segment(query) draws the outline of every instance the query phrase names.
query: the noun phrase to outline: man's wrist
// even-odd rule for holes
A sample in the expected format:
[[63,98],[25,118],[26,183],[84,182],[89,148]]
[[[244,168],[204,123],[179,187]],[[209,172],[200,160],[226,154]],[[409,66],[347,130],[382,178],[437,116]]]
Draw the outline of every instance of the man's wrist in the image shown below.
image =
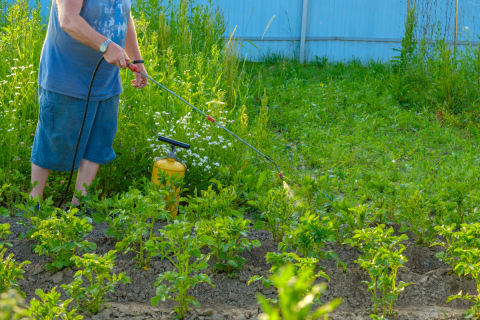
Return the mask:
[[109,45],[112,41],[110,39],[106,39],[105,42],[100,45],[99,46],[99,50],[103,55],[107,50]]

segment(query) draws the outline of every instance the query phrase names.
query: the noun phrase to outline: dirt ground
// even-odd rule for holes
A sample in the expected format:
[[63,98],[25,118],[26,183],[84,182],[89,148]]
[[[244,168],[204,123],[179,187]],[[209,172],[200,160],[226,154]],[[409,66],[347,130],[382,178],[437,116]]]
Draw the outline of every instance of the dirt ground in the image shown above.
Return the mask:
[[[437,247],[430,248],[415,246],[413,241],[407,241],[405,254],[409,260],[405,267],[399,270],[398,280],[416,283],[406,288],[395,303],[395,319],[409,320],[414,319],[463,319],[462,311],[469,308],[470,304],[460,300],[445,303],[449,295],[457,294],[461,290],[465,293],[476,294],[475,282],[460,278],[449,272],[449,267],[436,259]],[[192,310],[186,319],[213,320],[233,320],[256,319],[260,311],[255,295],[260,292],[268,297],[276,297],[275,288],[265,289],[259,281],[247,286],[248,281],[252,275],[268,275],[270,266],[265,263],[265,254],[270,251],[275,251],[277,247],[268,232],[251,230],[249,238],[259,239],[262,243],[261,247],[242,254],[248,260],[243,269],[232,278],[224,274],[215,274],[210,267],[203,272],[211,277],[215,289],[205,284],[200,284],[190,293],[200,301],[202,307]],[[157,307],[152,307],[149,302],[155,293],[154,283],[157,279],[159,273],[172,269],[170,262],[153,258],[149,270],[140,270],[136,268],[131,256],[118,253],[114,273],[126,272],[133,284],[121,284],[117,286],[114,294],[110,294],[106,297],[111,303],[110,307],[90,318],[95,320],[106,319],[173,319],[173,302],[160,303]],[[366,285],[361,282],[367,280],[369,276],[354,263],[360,252],[354,248],[332,244],[327,248],[334,250],[347,265],[347,271],[336,267],[332,260],[321,262],[330,278],[327,290],[322,297],[322,301],[326,302],[338,297],[344,298],[344,303],[330,316],[331,320],[351,320],[370,319],[368,310],[372,305]],[[30,240],[18,240],[18,234],[25,230],[17,224],[18,218],[0,218],[0,223],[10,223],[12,234],[8,237],[13,246],[9,251],[14,253],[17,261],[30,260],[32,264],[25,266],[25,280],[20,282],[21,289],[26,293],[28,301],[35,296],[35,289],[49,290],[57,286],[59,292],[63,292],[59,285],[71,283],[76,268],[68,269],[53,274],[45,270],[46,259],[35,254],[32,250],[34,242]],[[88,239],[98,245],[96,253],[102,254],[114,248],[115,240],[103,235],[106,225],[96,225]]]

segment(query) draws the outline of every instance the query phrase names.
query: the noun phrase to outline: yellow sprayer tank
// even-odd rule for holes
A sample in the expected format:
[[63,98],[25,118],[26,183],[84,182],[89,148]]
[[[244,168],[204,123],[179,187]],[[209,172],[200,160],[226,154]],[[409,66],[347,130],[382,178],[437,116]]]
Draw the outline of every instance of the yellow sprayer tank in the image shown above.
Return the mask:
[[[152,174],[152,182],[164,188],[169,186],[170,182],[168,179],[175,175],[177,178],[183,178],[185,174],[186,166],[177,158],[176,151],[177,146],[187,149],[191,148],[189,145],[175,140],[170,139],[165,137],[159,136],[158,140],[172,144],[172,151],[168,153],[166,158],[161,159],[159,158],[155,158]],[[171,198],[175,197],[175,201],[166,208],[170,211],[173,219],[176,219],[177,215],[177,208],[180,194],[180,186],[175,190],[174,194],[169,196],[166,200],[167,202],[171,202]],[[166,186],[163,186],[159,180],[159,173],[167,174],[167,179]]]

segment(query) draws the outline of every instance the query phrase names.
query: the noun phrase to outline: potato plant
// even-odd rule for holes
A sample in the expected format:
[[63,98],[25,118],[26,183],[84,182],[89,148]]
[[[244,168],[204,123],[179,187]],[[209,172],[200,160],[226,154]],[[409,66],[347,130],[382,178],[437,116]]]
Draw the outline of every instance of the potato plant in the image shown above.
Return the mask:
[[434,230],[435,223],[430,214],[434,206],[435,197],[433,197],[426,195],[421,190],[407,190],[403,190],[402,197],[403,195],[403,201],[396,213],[400,221],[404,222],[399,232],[404,232],[409,230],[415,234],[417,238],[417,245],[429,245],[435,235]]
[[27,179],[26,176],[17,170],[6,172],[0,168],[0,200],[5,206],[0,208],[0,215],[7,215],[11,217],[15,217],[16,206],[21,203],[22,198],[21,193],[22,189],[21,188],[25,183]]
[[326,289],[326,283],[314,285],[315,277],[314,272],[308,268],[299,273],[295,272],[294,267],[290,264],[288,264],[277,271],[272,277],[273,285],[278,289],[278,303],[272,306],[269,300],[260,294],[257,297],[264,313],[259,316],[260,319],[269,320],[278,320],[282,319],[299,320],[328,319],[328,314],[334,311],[341,303],[342,299],[338,298],[312,311],[314,301],[318,301],[321,295]]
[[[98,313],[99,309],[107,300],[103,299],[104,295],[108,292],[114,292],[115,286],[118,282],[127,283],[131,283],[129,278],[125,273],[113,274],[114,260],[116,258],[114,249],[102,256],[95,254],[86,254],[82,257],[75,256],[72,259],[80,270],[75,273],[73,282],[67,285],[61,285],[68,295],[72,297],[76,302],[78,307],[81,311],[87,311],[93,314]],[[85,279],[88,281],[86,286],[83,284]]]
[[168,194],[165,190],[157,189],[152,184],[146,183],[144,191],[132,188],[121,196],[102,200],[93,208],[101,213],[94,213],[94,216],[97,221],[104,221],[109,225],[106,234],[119,240],[115,247],[117,251],[123,251],[124,255],[130,252],[135,252],[134,260],[137,260],[137,266],[146,270],[148,269],[151,256],[150,251],[146,248],[146,243],[151,240],[157,239],[154,229],[155,222],[171,219],[170,212],[166,210],[167,203],[165,199]]
[[242,215],[237,209],[235,211],[237,196],[235,188],[231,187],[223,188],[223,185],[217,180],[211,180],[218,186],[218,193],[213,189],[213,184],[209,186],[207,190],[200,190],[201,195],[199,197],[196,192],[194,196],[189,196],[184,199],[189,205],[182,208],[188,220],[195,221],[199,219],[207,220],[211,220],[217,217],[234,216],[238,217]]
[[24,300],[20,294],[15,290],[11,289],[8,291],[0,294],[0,319],[11,320],[19,320],[24,318],[25,311],[24,306]]
[[[233,185],[237,187],[238,196],[240,200],[245,202],[249,200],[257,199],[260,194],[267,188],[267,183],[270,182],[267,178],[268,171],[260,171],[257,166],[251,165],[247,165],[231,176],[233,180]],[[229,170],[223,170],[225,171],[229,174]]]
[[[190,303],[197,307],[201,306],[196,298],[188,295],[187,291],[200,283],[206,283],[214,287],[208,275],[199,273],[199,271],[207,268],[209,255],[205,255],[200,252],[201,248],[211,241],[206,235],[201,236],[193,234],[193,224],[185,221],[176,220],[171,224],[165,226],[165,230],[159,229],[160,238],[147,242],[147,248],[156,255],[158,255],[163,259],[167,259],[172,263],[174,270],[160,274],[154,285],[156,286],[156,296],[151,299],[151,304],[155,306],[161,301],[172,300],[177,302],[178,306],[174,308],[179,318],[183,318],[188,311]],[[171,284],[168,287],[164,282]]]
[[[443,225],[435,227],[438,234],[444,237],[445,241],[438,240],[431,246],[442,246],[447,250],[436,253],[436,256],[442,261],[450,265],[458,276],[470,277],[475,280],[478,292],[480,292],[480,222],[472,224],[462,224],[460,229],[457,229],[455,224],[448,226]],[[473,303],[473,305],[469,310],[465,311],[466,318],[480,318],[480,294],[475,295],[465,294],[464,295],[461,290],[458,294],[451,296],[447,299],[447,303],[455,299],[462,299]]]
[[339,245],[343,244],[344,239],[352,235],[355,230],[364,228],[374,221],[374,215],[368,205],[365,203],[366,197],[362,196],[359,201],[349,199],[346,197],[333,199],[328,203],[327,210],[322,214],[324,223],[333,233],[335,239]]
[[294,205],[295,199],[290,198],[285,189],[270,189],[265,195],[260,195],[257,201],[249,201],[248,203],[260,210],[260,219],[255,222],[254,229],[264,229],[271,232],[275,242],[280,242],[293,221],[298,214]]
[[331,229],[328,223],[329,219],[327,216],[322,219],[319,215],[309,212],[307,212],[299,218],[299,222],[291,225],[283,239],[283,242],[279,243],[279,251],[285,253],[288,249],[299,253],[304,257],[312,257],[318,259],[328,259],[332,258],[337,261],[337,265],[339,264],[346,268],[346,265],[342,262],[334,251],[325,251],[325,244],[335,242],[335,231]]
[[469,175],[462,177],[457,177],[445,183],[440,194],[444,201],[450,204],[453,204],[454,210],[450,210],[449,221],[445,221],[445,224],[455,223],[457,228],[461,228],[464,223],[478,219],[478,211],[473,209],[480,200],[478,189],[474,188],[478,185],[478,175]]
[[[21,295],[21,296],[25,297],[25,293],[24,293],[19,290],[18,279],[24,279],[22,267],[30,263],[29,261],[25,261],[21,263],[16,262],[14,258],[14,254],[12,253],[6,256],[7,247],[13,246],[9,243],[0,241],[0,294],[6,292],[11,289],[17,289]],[[9,230],[10,226],[7,222],[4,224],[0,224],[0,239],[4,239],[6,234],[7,235],[11,233]]]
[[[101,206],[106,202],[101,201],[106,199],[111,208],[112,204],[111,199],[109,198],[102,199],[101,196],[103,190],[99,187],[100,183],[100,179],[94,179],[90,185],[85,184],[84,182],[83,186],[85,189],[85,195],[81,192],[77,190],[73,191],[75,196],[78,200],[81,205],[79,206],[73,206],[79,209],[79,215],[87,216],[91,216],[95,221],[102,222],[101,218],[108,215],[108,211],[98,210],[99,209],[105,209]],[[67,204],[71,206],[71,203]]]
[[20,238],[30,239],[33,234],[37,232],[42,221],[47,220],[57,215],[58,213],[57,209],[53,206],[54,202],[52,197],[49,197],[44,200],[40,198],[32,198],[26,193],[22,193],[23,202],[15,206],[20,210],[22,217],[28,219],[26,220],[21,219],[18,223],[26,227],[28,232],[20,234]]
[[88,223],[92,220],[88,218],[80,218],[74,215],[78,212],[78,209],[72,209],[66,212],[59,210],[59,217],[55,216],[39,222],[37,231],[31,235],[31,238],[38,241],[33,250],[40,255],[45,255],[52,260],[46,264],[46,269],[55,272],[64,268],[72,265],[71,257],[80,252],[88,252],[97,248],[96,244],[83,239],[94,228]]
[[[301,274],[307,270],[312,271],[311,277],[314,279],[319,278],[324,278],[330,281],[329,276],[322,270],[324,269],[318,266],[319,260],[315,258],[309,257],[302,257],[292,252],[287,253],[287,252],[276,253],[274,252],[268,252],[266,255],[266,260],[267,264],[272,264],[270,271],[271,274],[275,274],[283,267],[288,264],[292,265],[295,275]],[[274,283],[272,279],[266,278],[263,276],[255,275],[249,279],[248,284],[249,285],[254,282],[261,281],[264,286],[268,289]],[[269,302],[278,303],[278,300],[271,299]]]
[[[0,203],[2,203],[6,200],[5,196],[2,196],[9,187],[9,185],[5,184],[4,185],[0,185]],[[9,216],[10,213],[8,209],[2,206],[0,208],[0,216]]]
[[[270,272],[271,274],[275,274],[283,267],[289,263],[293,268],[295,275],[298,275],[306,271],[313,272],[310,276],[314,279],[319,278],[324,278],[330,281],[329,276],[323,271],[323,267],[319,266],[320,259],[327,258],[331,256],[338,258],[334,252],[325,253],[321,251],[317,254],[311,255],[300,253],[302,255],[299,255],[295,252],[286,252],[289,246],[281,242],[278,246],[278,252],[268,252],[266,255],[266,263],[272,265]],[[250,278],[248,285],[256,281],[261,281],[264,286],[268,289],[273,283],[272,279],[268,279],[263,276],[256,275]],[[278,303],[278,300],[272,300],[269,301],[273,303]]]
[[28,319],[57,320],[55,319],[74,320],[80,320],[84,317],[76,314],[78,309],[72,309],[68,310],[67,307],[72,301],[72,298],[64,301],[60,300],[61,294],[57,292],[55,286],[49,293],[45,293],[42,289],[37,289],[35,292],[37,296],[39,296],[40,300],[35,299],[31,300],[29,308],[25,311],[24,315],[28,317]]
[[327,173],[316,176],[318,177],[313,177],[310,175],[302,175],[298,186],[295,191],[296,195],[298,195],[301,200],[302,204],[307,208],[307,210],[315,212],[316,211],[327,203],[330,202],[328,198],[325,193],[330,187],[336,184],[337,177],[332,176],[328,171]]
[[368,289],[372,294],[373,309],[376,316],[378,307],[381,306],[385,318],[388,309],[389,316],[393,314],[393,304],[403,290],[409,285],[414,283],[405,283],[401,281],[397,284],[397,278],[398,269],[409,260],[401,254],[405,250],[405,246],[400,242],[408,240],[408,236],[403,234],[399,237],[393,236],[394,231],[392,227],[386,230],[384,225],[380,225],[374,228],[369,228],[355,231],[355,235],[351,239],[347,239],[346,243],[358,248],[364,252],[355,262],[359,264],[361,268],[367,271],[371,281],[363,281],[368,287]]
[[219,271],[230,273],[241,269],[247,260],[239,255],[246,250],[250,251],[254,247],[259,247],[261,244],[259,240],[252,240],[247,239],[247,234],[250,229],[249,224],[252,222],[249,220],[245,220],[241,217],[234,218],[226,216],[224,217],[218,217],[214,220],[202,220],[196,224],[196,230],[199,236],[206,236],[210,239],[207,245],[210,249],[212,254],[216,259],[216,264],[214,268]]

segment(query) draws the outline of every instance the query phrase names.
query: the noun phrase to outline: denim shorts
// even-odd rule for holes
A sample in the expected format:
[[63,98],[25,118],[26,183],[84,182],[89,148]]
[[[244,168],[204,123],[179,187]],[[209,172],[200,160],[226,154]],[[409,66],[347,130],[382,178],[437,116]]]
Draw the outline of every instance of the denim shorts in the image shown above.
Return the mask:
[[[39,119],[36,130],[32,151],[31,162],[36,165],[43,168],[58,171],[70,171],[85,109],[86,101],[46,90],[39,87]],[[84,127],[77,154],[74,169],[78,170],[81,160],[85,159],[100,164],[107,164],[117,157],[112,146],[117,131],[118,117],[119,94],[103,101],[90,101]]]

